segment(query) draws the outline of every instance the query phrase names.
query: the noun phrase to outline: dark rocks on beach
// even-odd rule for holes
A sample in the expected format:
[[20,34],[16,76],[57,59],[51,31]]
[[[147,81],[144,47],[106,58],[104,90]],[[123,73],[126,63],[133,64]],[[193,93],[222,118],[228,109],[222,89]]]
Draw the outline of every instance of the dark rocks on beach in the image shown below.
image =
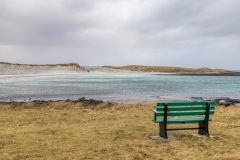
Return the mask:
[[101,100],[87,99],[84,97],[81,98],[76,101],[79,102],[83,103],[87,105],[98,105],[103,103],[105,103]]
[[192,99],[201,101],[202,100],[204,99],[201,97],[191,97]]
[[223,105],[227,107],[227,106],[234,105],[239,105],[240,103],[240,99],[234,99],[227,97],[222,97],[211,99],[205,99],[202,97],[192,97],[192,99],[200,101],[204,100],[202,101],[217,101],[215,102],[219,105]]
[[86,99],[85,97],[83,97],[76,100],[72,100],[68,99],[64,100],[36,100],[26,101],[26,100],[21,102],[13,101],[12,100],[9,102],[1,102],[0,100],[0,104],[10,104],[12,108],[15,108],[21,106],[22,104],[29,103],[34,103],[34,107],[40,107],[48,105],[55,102],[59,102],[74,103],[81,103],[86,107],[90,107],[88,106],[94,107],[98,105],[103,104],[105,103],[107,107],[108,106],[111,107],[115,103],[110,102],[106,101],[108,102],[101,101],[103,100]]
[[46,102],[47,101],[38,100],[34,100],[31,102],[34,102],[36,104],[42,104]]
[[52,102],[49,100],[50,101],[38,100],[32,100],[34,101],[30,101],[34,103],[34,107],[41,107],[43,105],[48,105]]
[[[64,102],[80,103],[82,103],[86,106],[97,106],[97,105],[105,103],[104,101],[101,100],[87,99],[85,97],[81,97],[83,98],[79,98],[78,100],[72,100],[68,99]],[[113,105],[114,104],[110,102],[106,102],[109,106]]]
[[238,99],[232,99],[228,97],[224,98],[219,98],[214,100],[218,103],[217,104],[226,106],[233,105],[240,103],[240,100]]
[[[73,100],[67,99],[63,101],[64,100],[58,100],[54,101],[50,100],[46,101],[42,100],[35,100],[31,101],[34,102],[36,104],[42,104],[54,102],[63,102],[78,103],[83,103],[88,106],[89,105],[95,105],[95,106],[100,104],[105,103],[105,102],[101,100],[87,99],[85,97],[81,97],[83,98],[79,98],[78,100]],[[111,103],[110,101],[109,103]]]
[[85,97],[81,97],[83,98],[79,98],[78,100],[70,100],[70,102],[77,103],[82,103],[86,106],[95,106],[105,103],[109,106],[111,106],[115,103],[110,102],[106,101],[108,102],[105,102],[101,100],[87,99]]
[[219,105],[223,105],[227,107],[228,106],[235,104],[231,102],[230,102],[223,101],[218,103]]

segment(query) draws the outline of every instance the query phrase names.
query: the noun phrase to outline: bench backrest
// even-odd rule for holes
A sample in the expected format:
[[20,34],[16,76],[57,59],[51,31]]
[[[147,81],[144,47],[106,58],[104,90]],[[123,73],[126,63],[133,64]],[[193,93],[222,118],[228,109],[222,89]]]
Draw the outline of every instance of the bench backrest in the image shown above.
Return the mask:
[[[202,102],[164,102],[157,103],[156,114],[156,116],[164,116],[165,106],[166,104],[167,106],[167,116],[200,116],[198,115],[205,116],[207,113],[207,102],[202,101]],[[213,115],[214,114],[215,106],[215,102],[213,101],[209,101],[209,115]]]

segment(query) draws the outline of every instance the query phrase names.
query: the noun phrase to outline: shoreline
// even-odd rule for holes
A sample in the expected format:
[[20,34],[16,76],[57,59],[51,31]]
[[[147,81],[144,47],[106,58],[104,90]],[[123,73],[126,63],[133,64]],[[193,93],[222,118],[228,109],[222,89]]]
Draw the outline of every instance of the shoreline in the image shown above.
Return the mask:
[[115,102],[111,101],[107,101],[91,99],[87,99],[84,97],[83,97],[76,100],[64,99],[66,100],[38,100],[12,101],[0,101],[0,105],[4,104],[9,105],[18,106],[24,104],[31,103],[35,106],[47,105],[53,103],[75,103],[73,104],[81,103],[85,106],[95,106],[103,104],[107,104],[108,107],[112,106],[116,104],[130,104],[143,103],[141,104],[150,103],[156,103],[160,101],[165,102],[184,101],[215,101],[217,105],[222,105],[227,107],[228,106],[233,105],[240,106],[240,99],[234,99],[227,97],[221,97],[213,99],[204,99],[201,97],[192,97],[191,100],[159,100],[141,101],[130,101],[132,102],[118,101]]
[[68,71],[51,71],[41,72],[31,73],[7,74],[1,74],[0,72],[0,78],[3,77],[3,78],[8,77],[27,77],[42,76],[69,75],[162,75],[181,76],[240,76],[240,72],[222,73],[198,73],[186,72],[182,73],[176,72],[150,72],[138,71],[120,70],[116,69],[114,70],[95,70],[87,72]]
[[[240,76],[240,72],[234,72],[230,73],[176,73],[174,74],[170,73],[167,75],[180,76]],[[155,75],[165,75],[163,74],[152,74]]]

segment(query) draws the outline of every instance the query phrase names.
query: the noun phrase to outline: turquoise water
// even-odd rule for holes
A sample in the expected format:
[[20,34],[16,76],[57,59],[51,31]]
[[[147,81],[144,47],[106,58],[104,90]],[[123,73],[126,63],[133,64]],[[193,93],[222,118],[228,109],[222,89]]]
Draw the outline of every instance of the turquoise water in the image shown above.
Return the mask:
[[240,99],[240,77],[210,76],[185,76],[163,75],[91,75],[86,74],[84,75],[66,75],[20,78],[0,78],[0,101],[8,101],[12,100],[17,101],[21,101],[30,99],[32,100],[36,99],[41,100],[55,100],[70,99],[74,100],[82,97],[91,98],[98,100],[111,101],[140,101],[163,100],[188,100],[192,97],[199,97],[210,98],[225,97],[236,98]]

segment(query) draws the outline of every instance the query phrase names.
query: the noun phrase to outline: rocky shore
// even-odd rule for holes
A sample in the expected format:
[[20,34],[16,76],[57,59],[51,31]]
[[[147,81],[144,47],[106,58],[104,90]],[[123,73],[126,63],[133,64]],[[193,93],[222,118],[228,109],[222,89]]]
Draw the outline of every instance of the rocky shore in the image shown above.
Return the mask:
[[[83,107],[93,107],[93,108],[102,104],[103,104],[108,107],[110,107],[117,103],[106,101],[108,102],[105,102],[101,100],[87,99],[84,97],[83,97],[76,100],[72,100],[68,99],[64,100],[33,100],[17,101],[12,101],[8,102],[0,101],[0,105],[10,105],[12,109],[13,108],[19,107],[27,103],[31,103],[33,107],[40,108],[44,106],[50,105],[56,103],[56,102],[73,104],[81,103]],[[215,101],[217,105],[228,107],[228,106],[233,105],[240,106],[240,99],[234,99],[227,97],[221,97],[212,99],[208,99],[201,97],[191,97],[192,101]]]
[[32,107],[33,106],[36,107],[40,107],[52,104],[56,102],[67,103],[72,103],[76,104],[77,103],[81,103],[83,107],[95,107],[99,105],[104,104],[109,107],[113,106],[115,104],[112,102],[105,102],[101,100],[87,99],[84,97],[83,97],[76,100],[72,100],[68,99],[64,100],[32,100],[28,100],[17,102],[19,101],[14,101],[6,102],[0,101],[0,105],[2,104],[6,104],[12,106],[10,107],[15,108],[24,104],[29,103],[33,103]]
[[202,101],[214,101],[218,104],[216,105],[222,105],[228,107],[226,106],[235,105],[240,106],[240,99],[234,99],[227,97],[222,97],[211,99],[206,99],[202,97],[192,97],[193,100]]

